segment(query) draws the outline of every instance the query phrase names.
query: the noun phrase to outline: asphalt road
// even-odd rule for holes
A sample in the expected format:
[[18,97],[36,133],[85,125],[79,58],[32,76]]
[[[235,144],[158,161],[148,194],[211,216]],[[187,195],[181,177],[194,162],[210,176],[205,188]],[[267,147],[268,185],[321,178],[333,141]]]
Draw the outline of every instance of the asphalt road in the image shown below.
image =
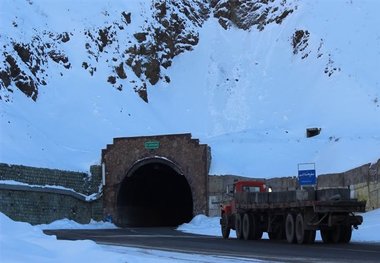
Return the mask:
[[44,230],[45,234],[56,235],[58,239],[75,240],[80,240],[89,239],[101,244],[146,248],[150,248],[162,250],[188,253],[227,256],[256,259],[274,262],[322,262],[326,263],[333,262],[342,262],[346,263],[353,262],[380,262],[380,244],[355,243],[336,245],[328,245],[318,242],[312,245],[303,245],[289,244],[285,241],[274,242],[269,240],[249,241],[245,241],[234,239],[225,240],[221,238],[182,233],[171,228],[126,228],[122,229],[94,230]]

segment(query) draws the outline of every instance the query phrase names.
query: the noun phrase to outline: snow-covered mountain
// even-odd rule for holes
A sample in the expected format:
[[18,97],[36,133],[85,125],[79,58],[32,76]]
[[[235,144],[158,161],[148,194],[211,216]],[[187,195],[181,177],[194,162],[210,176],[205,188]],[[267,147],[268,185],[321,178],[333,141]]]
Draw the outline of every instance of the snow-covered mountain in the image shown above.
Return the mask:
[[[0,162],[84,171],[89,169],[89,165],[99,163],[101,149],[115,137],[189,132],[212,147],[211,174],[229,173],[257,177],[289,176],[296,174],[298,163],[315,162],[319,173],[339,172],[380,159],[380,32],[377,27],[380,23],[376,10],[380,9],[380,2],[373,0],[317,0],[309,1],[287,0],[188,0],[118,1],[96,0],[89,1],[63,0],[1,0],[0,5],[0,133]],[[320,136],[305,138],[306,128],[321,128]]]

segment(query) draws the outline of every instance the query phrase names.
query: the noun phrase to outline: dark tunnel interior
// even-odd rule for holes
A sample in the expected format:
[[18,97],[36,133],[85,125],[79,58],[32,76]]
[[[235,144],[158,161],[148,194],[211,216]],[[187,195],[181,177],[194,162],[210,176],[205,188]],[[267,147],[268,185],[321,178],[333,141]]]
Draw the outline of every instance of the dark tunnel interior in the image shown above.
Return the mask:
[[177,172],[169,165],[159,162],[152,162],[141,166],[132,173],[127,176],[122,183],[118,195],[118,211],[121,222],[121,226],[176,226],[191,220],[193,215],[193,203],[191,189],[185,177]]

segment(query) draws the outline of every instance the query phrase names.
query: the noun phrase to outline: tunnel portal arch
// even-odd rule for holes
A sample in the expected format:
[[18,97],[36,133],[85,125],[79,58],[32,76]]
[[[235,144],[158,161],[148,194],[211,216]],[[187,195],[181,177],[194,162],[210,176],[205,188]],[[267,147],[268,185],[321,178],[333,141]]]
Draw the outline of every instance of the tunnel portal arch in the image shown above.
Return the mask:
[[118,213],[121,225],[138,226],[175,226],[191,220],[193,216],[193,202],[192,191],[184,175],[178,166],[166,158],[152,157],[136,162],[127,173],[119,188],[117,200]]
[[191,139],[191,134],[175,134],[167,135],[115,138],[112,143],[102,150],[102,162],[105,181],[103,188],[103,210],[104,216],[111,217],[116,225],[121,226],[131,225],[136,226],[160,226],[177,225],[188,221],[197,214],[208,214],[208,198],[207,194],[208,184],[208,174],[211,158],[210,148],[204,144],[200,144],[198,139]]

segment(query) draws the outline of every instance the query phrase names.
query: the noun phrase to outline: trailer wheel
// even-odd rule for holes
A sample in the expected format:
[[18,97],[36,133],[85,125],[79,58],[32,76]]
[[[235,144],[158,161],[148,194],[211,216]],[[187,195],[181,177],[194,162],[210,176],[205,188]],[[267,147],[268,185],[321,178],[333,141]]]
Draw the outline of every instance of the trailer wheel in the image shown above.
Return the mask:
[[284,229],[284,227],[279,227],[274,230],[276,231],[268,232],[268,236],[270,240],[284,240],[286,237]]
[[252,239],[257,240],[261,239],[263,234],[263,232],[260,227],[260,224],[258,216],[252,215],[251,226],[252,224],[251,230],[252,228]]
[[332,243],[340,243],[340,242],[342,235],[342,229],[340,225],[336,226],[334,226],[331,230],[331,239]]
[[224,239],[228,239],[229,237],[231,228],[229,227],[228,220],[228,215],[224,213],[222,216],[222,220],[221,229],[222,235]]
[[346,244],[350,242],[352,234],[352,229],[351,225],[346,226],[344,225],[342,226],[341,227],[341,231],[340,242],[342,243],[346,243]]
[[327,228],[325,229],[321,229],[320,231],[321,237],[324,243],[329,244],[327,243],[331,243],[333,242],[332,239],[332,230],[331,228]]
[[283,220],[277,222],[272,225],[272,232],[268,232],[268,236],[270,240],[285,240],[286,238],[285,229]]
[[334,226],[329,228],[321,229],[321,236],[324,243],[349,243],[351,239],[352,233],[352,228],[349,224],[349,226],[343,225],[337,225],[339,226]]
[[238,212],[235,216],[235,225],[236,235],[238,239],[243,239],[242,226],[242,221],[241,214],[238,214]]
[[295,231],[296,239],[298,244],[304,244],[306,240],[305,234],[304,223],[304,219],[302,214],[300,212],[298,215],[297,213],[296,220]]
[[296,218],[295,232],[296,238],[298,244],[307,244],[314,243],[315,239],[315,234],[316,236],[315,230],[305,230],[305,222],[302,213],[299,213]]
[[316,236],[316,230],[309,230],[310,234],[309,232],[309,235],[307,243],[309,244],[313,244],[315,242]]
[[341,225],[337,225],[339,226],[335,226],[330,230],[331,232],[331,243],[349,243],[351,239],[352,232],[352,228],[351,226]]
[[279,235],[278,232],[268,232],[268,236],[270,240],[279,240],[278,235]]
[[285,228],[286,238],[289,244],[290,243],[294,243],[296,242],[295,227],[295,223],[294,216],[290,213],[288,213],[285,222]]
[[252,223],[252,216],[247,213],[245,213],[243,217],[242,226],[242,233],[244,240],[252,240],[253,238]]

